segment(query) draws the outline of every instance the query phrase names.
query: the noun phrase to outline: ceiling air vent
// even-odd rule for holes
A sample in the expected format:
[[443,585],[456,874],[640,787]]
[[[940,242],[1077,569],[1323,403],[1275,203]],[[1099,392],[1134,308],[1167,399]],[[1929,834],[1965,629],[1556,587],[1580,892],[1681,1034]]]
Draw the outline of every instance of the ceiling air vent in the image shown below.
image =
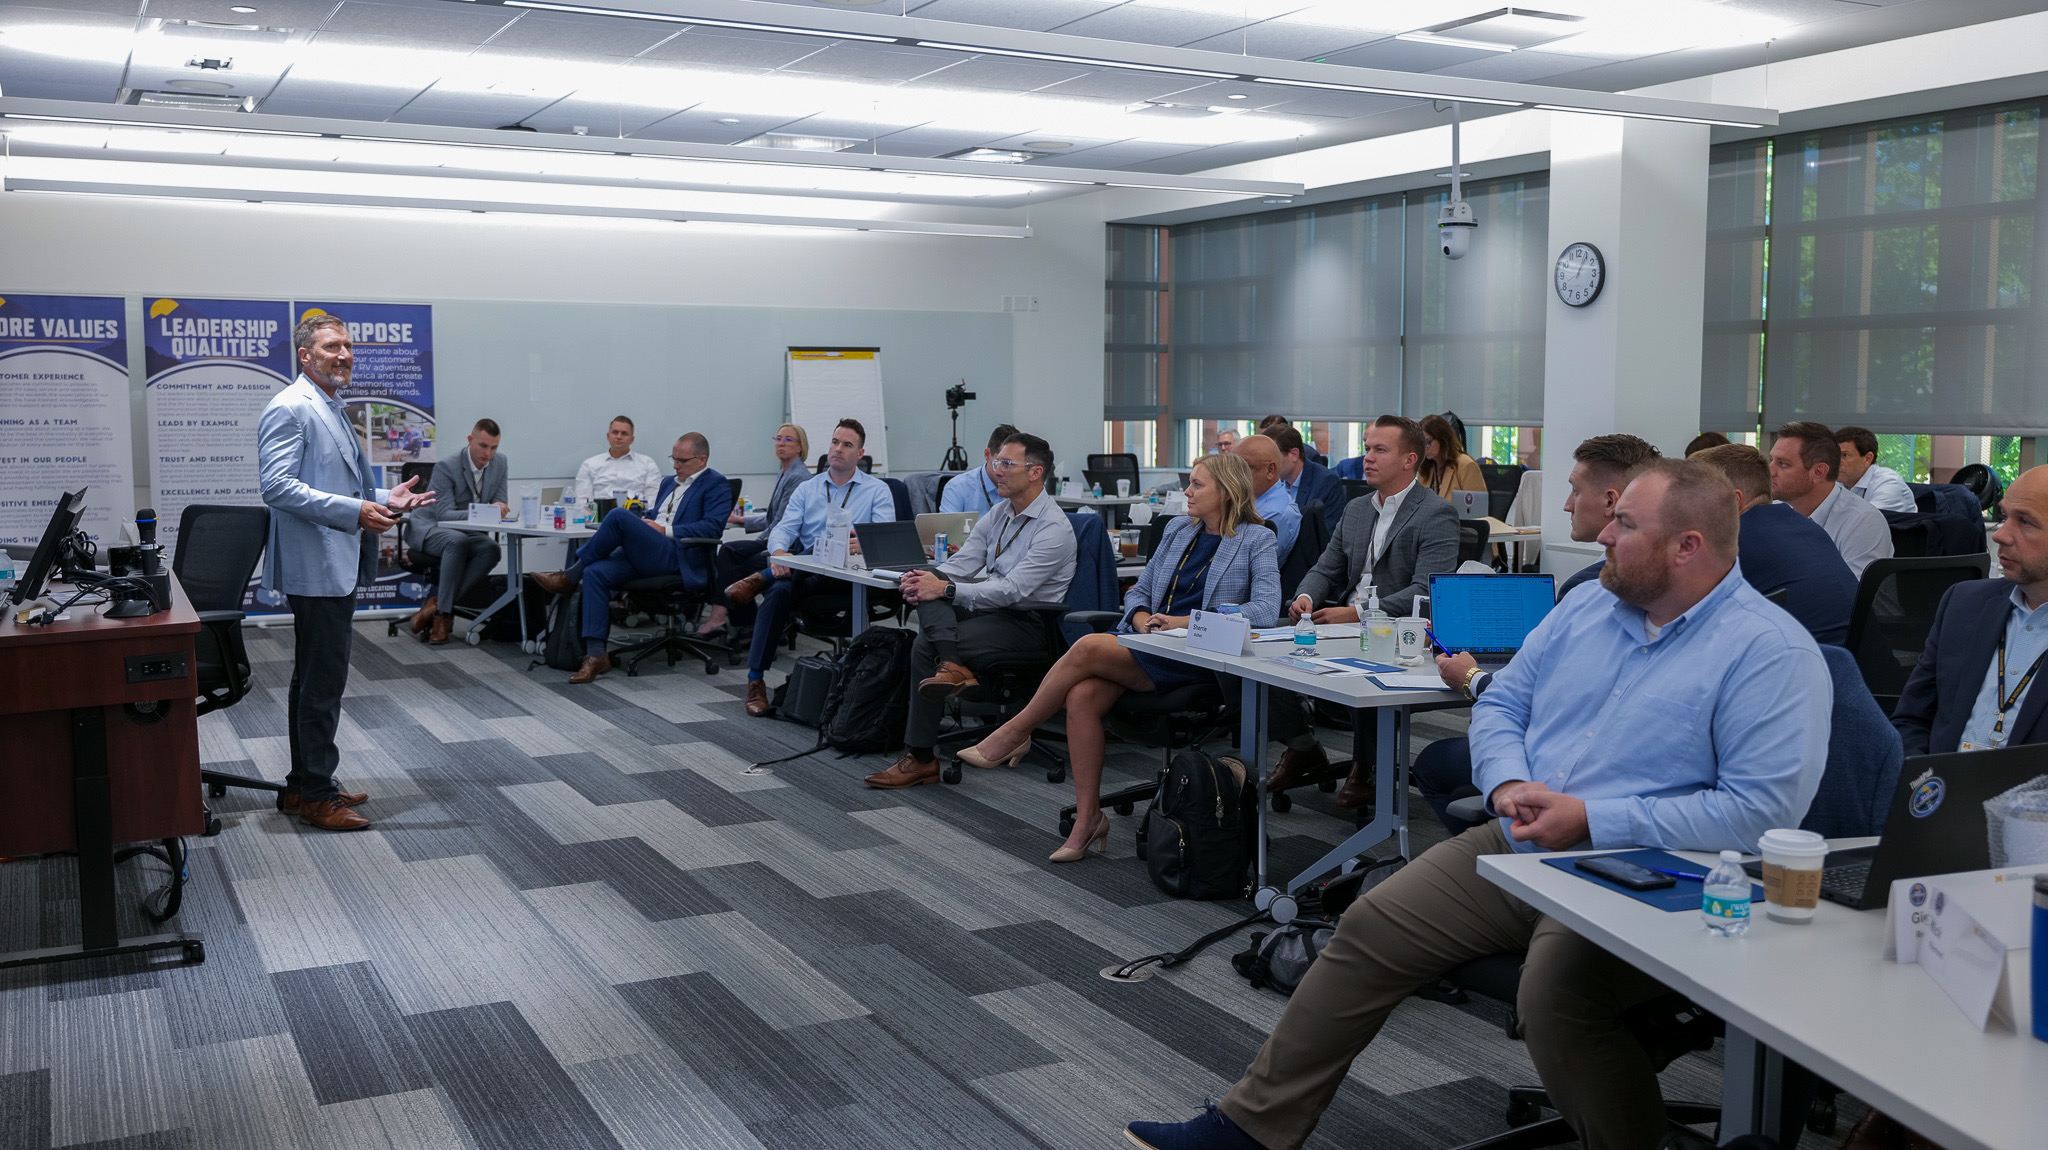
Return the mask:
[[131,105],[189,110],[254,112],[257,102],[255,97],[184,91],[151,91],[124,89],[118,102]]

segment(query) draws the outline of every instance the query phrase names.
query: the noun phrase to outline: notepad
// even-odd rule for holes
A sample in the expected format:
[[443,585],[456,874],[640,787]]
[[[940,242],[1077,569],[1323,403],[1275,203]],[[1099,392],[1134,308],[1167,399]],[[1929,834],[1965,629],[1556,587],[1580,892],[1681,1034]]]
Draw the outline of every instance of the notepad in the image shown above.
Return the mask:
[[1396,674],[1374,674],[1374,681],[1384,689],[1412,689],[1425,690],[1448,689],[1438,673],[1398,673]]

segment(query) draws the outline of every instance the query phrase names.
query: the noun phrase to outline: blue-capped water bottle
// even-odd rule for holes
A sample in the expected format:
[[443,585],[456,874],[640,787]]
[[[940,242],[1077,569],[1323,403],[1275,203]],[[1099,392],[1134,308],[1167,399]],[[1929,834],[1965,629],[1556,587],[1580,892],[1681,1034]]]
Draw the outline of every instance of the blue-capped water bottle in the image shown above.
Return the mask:
[[1743,935],[1749,929],[1752,889],[1749,877],[1742,867],[1740,853],[1732,850],[1720,851],[1719,861],[1705,877],[1703,884],[1702,915],[1707,931],[1728,937]]

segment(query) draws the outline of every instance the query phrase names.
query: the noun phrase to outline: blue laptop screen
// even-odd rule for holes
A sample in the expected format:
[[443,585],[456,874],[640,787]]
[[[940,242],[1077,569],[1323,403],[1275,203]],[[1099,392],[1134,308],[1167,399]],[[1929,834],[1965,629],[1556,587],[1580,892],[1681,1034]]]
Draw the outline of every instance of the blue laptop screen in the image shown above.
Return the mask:
[[1451,651],[1470,651],[1476,654],[1512,654],[1522,646],[1527,636],[1554,606],[1554,579],[1549,575],[1446,574],[1432,576],[1430,610],[1433,630],[1441,644]]

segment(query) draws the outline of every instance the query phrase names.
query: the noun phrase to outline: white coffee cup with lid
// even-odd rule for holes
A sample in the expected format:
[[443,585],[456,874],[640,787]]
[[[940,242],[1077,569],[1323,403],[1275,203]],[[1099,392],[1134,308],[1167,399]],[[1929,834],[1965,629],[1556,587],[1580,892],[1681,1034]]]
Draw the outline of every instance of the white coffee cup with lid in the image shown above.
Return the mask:
[[1775,922],[1808,923],[1815,914],[1819,897],[1823,864],[1829,849],[1826,840],[1817,833],[1798,829],[1779,828],[1766,831],[1759,840],[1766,900],[1766,915]]

